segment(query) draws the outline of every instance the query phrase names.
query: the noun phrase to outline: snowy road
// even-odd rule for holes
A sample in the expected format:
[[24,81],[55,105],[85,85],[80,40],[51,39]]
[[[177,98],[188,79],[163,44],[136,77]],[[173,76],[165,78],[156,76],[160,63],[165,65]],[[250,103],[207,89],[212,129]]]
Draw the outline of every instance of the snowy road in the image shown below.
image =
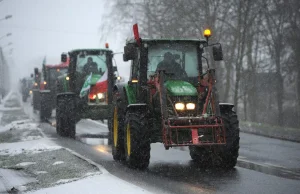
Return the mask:
[[[240,155],[237,167],[233,171],[225,172],[214,170],[202,170],[195,168],[191,162],[189,154],[187,150],[170,149],[166,152],[161,144],[151,144],[151,159],[149,168],[146,172],[136,171],[128,168],[122,164],[116,162],[112,159],[111,150],[107,143],[107,139],[97,139],[81,138],[77,141],[70,139],[62,138],[57,135],[53,126],[45,123],[40,126],[48,137],[51,138],[58,144],[73,150],[81,154],[106,168],[112,174],[124,180],[155,193],[257,193],[298,193],[300,186],[300,157],[299,152],[300,148],[300,144],[263,137],[241,133],[241,142]],[[80,134],[92,133],[97,134],[103,134],[107,133],[107,129],[104,124],[93,121],[84,120],[77,124],[77,133]],[[37,115],[31,114],[36,119]]]

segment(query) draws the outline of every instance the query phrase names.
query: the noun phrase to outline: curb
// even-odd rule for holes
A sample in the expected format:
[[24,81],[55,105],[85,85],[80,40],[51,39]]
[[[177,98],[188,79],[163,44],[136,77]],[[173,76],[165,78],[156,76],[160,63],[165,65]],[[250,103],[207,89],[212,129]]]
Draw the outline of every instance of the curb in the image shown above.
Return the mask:
[[241,130],[239,131],[244,133],[256,135],[270,138],[275,139],[287,141],[298,143],[300,143],[300,139],[293,139],[285,137],[273,135],[263,133],[255,131],[246,130],[244,129],[239,129]]
[[75,156],[85,161],[94,166],[98,168],[98,170],[103,174],[109,173],[108,174],[110,173],[102,166],[89,159],[84,156],[83,156],[80,154],[68,148],[62,147],[62,149],[64,149],[68,151]]

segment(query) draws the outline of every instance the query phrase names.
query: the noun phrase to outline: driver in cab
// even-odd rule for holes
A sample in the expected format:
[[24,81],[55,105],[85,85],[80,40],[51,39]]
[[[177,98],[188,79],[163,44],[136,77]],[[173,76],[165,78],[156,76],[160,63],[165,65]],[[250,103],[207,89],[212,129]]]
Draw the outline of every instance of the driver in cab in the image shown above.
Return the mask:
[[94,62],[92,57],[88,57],[87,63],[84,65],[83,70],[85,74],[91,74],[89,73],[97,74],[99,73],[98,68],[98,66],[96,62]]
[[180,64],[175,61],[175,57],[170,52],[166,52],[164,55],[164,59],[158,64],[157,69],[156,71],[163,70],[165,70],[166,73],[169,73],[173,75],[177,78],[187,77],[185,76],[187,76],[185,71],[183,69]]

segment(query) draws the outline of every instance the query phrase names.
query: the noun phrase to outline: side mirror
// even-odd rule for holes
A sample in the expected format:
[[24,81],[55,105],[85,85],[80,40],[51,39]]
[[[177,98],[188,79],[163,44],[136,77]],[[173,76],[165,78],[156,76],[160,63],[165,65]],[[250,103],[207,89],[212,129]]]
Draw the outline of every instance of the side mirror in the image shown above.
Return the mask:
[[67,54],[66,53],[62,53],[61,56],[61,62],[67,62]]
[[34,74],[29,75],[31,76],[31,78],[35,77],[32,75]]
[[38,68],[34,68],[34,73],[36,76],[39,72]]
[[219,61],[223,60],[223,57],[222,48],[221,44],[216,44],[218,45],[214,45],[212,49],[213,53],[213,57],[215,61]]
[[134,44],[127,44],[124,48],[123,61],[134,60],[136,57],[136,48]]

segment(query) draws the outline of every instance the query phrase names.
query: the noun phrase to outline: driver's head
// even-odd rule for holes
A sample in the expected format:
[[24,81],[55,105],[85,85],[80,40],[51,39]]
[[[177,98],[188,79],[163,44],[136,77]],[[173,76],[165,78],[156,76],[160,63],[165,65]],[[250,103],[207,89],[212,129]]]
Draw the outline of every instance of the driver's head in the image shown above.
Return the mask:
[[94,62],[93,61],[92,57],[88,57],[88,63]]
[[173,56],[170,52],[166,52],[164,55],[164,60],[168,62],[172,61],[173,57]]

